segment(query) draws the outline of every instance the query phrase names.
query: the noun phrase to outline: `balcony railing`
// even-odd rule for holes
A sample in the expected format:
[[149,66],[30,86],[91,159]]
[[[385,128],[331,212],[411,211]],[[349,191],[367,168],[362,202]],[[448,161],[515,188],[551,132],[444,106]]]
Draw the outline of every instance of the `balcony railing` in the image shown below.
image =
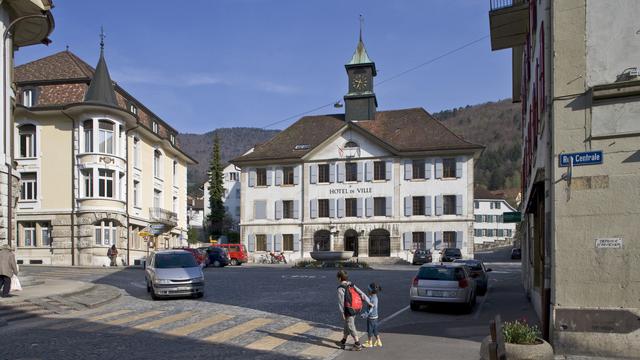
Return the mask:
[[490,10],[492,11],[510,7],[519,5],[528,2],[528,0],[490,0]]
[[177,226],[177,213],[169,211],[162,208],[157,207],[153,207],[149,209],[150,214],[150,218],[151,222],[155,222],[164,224],[173,227]]

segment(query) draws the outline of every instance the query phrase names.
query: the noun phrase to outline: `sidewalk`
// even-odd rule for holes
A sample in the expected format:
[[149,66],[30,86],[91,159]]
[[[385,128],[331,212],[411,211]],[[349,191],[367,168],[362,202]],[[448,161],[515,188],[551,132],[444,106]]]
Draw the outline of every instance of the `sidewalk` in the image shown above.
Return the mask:
[[65,296],[84,293],[95,287],[94,284],[77,281],[67,280],[49,280],[47,279],[41,284],[23,287],[23,291],[11,291],[12,298],[0,298],[0,305],[9,305],[37,298],[44,298],[55,295],[60,296]]

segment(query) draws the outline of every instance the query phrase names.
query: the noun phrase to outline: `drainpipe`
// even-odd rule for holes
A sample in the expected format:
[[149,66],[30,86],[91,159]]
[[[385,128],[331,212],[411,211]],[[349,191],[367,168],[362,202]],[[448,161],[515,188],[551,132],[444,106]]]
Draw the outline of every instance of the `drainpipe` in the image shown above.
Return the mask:
[[130,266],[130,229],[129,231],[130,223],[129,200],[129,177],[130,173],[129,168],[129,146],[128,148],[129,140],[129,132],[139,127],[139,124],[129,129],[127,129],[125,133],[125,155],[126,163],[125,186],[126,192],[125,201],[127,224],[127,265]]
[[75,144],[76,128],[76,120],[68,114],[63,110],[62,113],[69,118],[72,122],[72,130],[71,153],[71,175],[72,179],[71,184],[71,192],[72,198],[70,219],[71,227],[71,265],[75,266],[76,261],[75,260],[76,255],[75,250],[76,245],[75,242],[75,220],[76,198],[75,188],[76,178],[76,157],[74,145]]
[[[7,141],[7,121],[8,119],[10,123],[9,142],[9,155],[10,161],[6,162],[6,153],[5,156],[5,164],[8,169],[8,190],[7,201],[8,207],[7,238],[8,245],[11,246],[11,240],[13,233],[12,225],[13,209],[12,200],[13,196],[12,185],[14,151],[13,146],[13,124],[12,117],[7,119],[7,87],[10,83],[7,79],[7,69],[9,61],[7,54],[7,40],[12,34],[11,32],[17,23],[27,19],[36,18],[47,18],[47,16],[43,14],[37,15],[29,15],[17,18],[10,23],[3,32],[3,81],[4,83],[2,87],[3,108],[3,112],[2,116],[3,120],[3,127],[2,132],[4,141]],[[0,0],[0,5],[2,5],[3,0]],[[13,47],[13,42],[10,46]]]

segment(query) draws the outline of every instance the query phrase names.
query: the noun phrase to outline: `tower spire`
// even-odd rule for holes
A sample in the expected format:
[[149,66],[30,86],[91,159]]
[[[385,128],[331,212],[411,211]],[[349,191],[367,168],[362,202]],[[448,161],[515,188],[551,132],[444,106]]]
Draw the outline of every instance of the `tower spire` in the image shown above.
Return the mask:
[[86,93],[84,101],[114,106],[118,106],[114,89],[113,82],[110,77],[104,56],[104,39],[106,36],[104,33],[103,27],[101,27],[100,38],[100,54],[98,63]]
[[104,32],[103,26],[101,26],[101,29],[99,37],[100,37],[100,46],[101,54],[104,50],[104,40],[106,37],[105,33]]
[[359,17],[360,25],[359,38],[359,42],[362,42],[362,34],[364,23],[364,18],[362,14],[360,14]]

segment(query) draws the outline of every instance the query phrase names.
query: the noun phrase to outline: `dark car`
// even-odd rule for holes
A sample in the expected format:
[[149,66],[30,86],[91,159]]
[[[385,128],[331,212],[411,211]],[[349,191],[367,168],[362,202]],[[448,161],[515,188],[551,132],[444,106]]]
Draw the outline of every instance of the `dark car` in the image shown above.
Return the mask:
[[205,267],[207,266],[206,257],[204,254],[197,249],[193,248],[181,247],[183,248],[174,248],[174,250],[183,250],[188,252],[192,254],[197,262],[200,266]]
[[412,265],[421,265],[427,263],[431,263],[432,261],[432,255],[430,251],[428,250],[419,249],[414,252],[412,261]]
[[487,273],[493,270],[490,268],[486,268],[483,262],[479,260],[467,259],[458,259],[453,262],[465,264],[468,268],[470,272],[471,277],[476,281],[477,287],[477,292],[479,295],[483,295],[486,293],[488,286],[488,275]]
[[521,249],[519,248],[513,248],[511,252],[511,259],[521,259]]
[[442,250],[441,257],[441,262],[451,262],[457,259],[461,259],[462,255],[460,249],[456,248],[446,248]]
[[217,247],[210,247],[206,249],[209,260],[209,264],[215,267],[223,267],[229,265],[230,261],[227,251],[223,248]]

